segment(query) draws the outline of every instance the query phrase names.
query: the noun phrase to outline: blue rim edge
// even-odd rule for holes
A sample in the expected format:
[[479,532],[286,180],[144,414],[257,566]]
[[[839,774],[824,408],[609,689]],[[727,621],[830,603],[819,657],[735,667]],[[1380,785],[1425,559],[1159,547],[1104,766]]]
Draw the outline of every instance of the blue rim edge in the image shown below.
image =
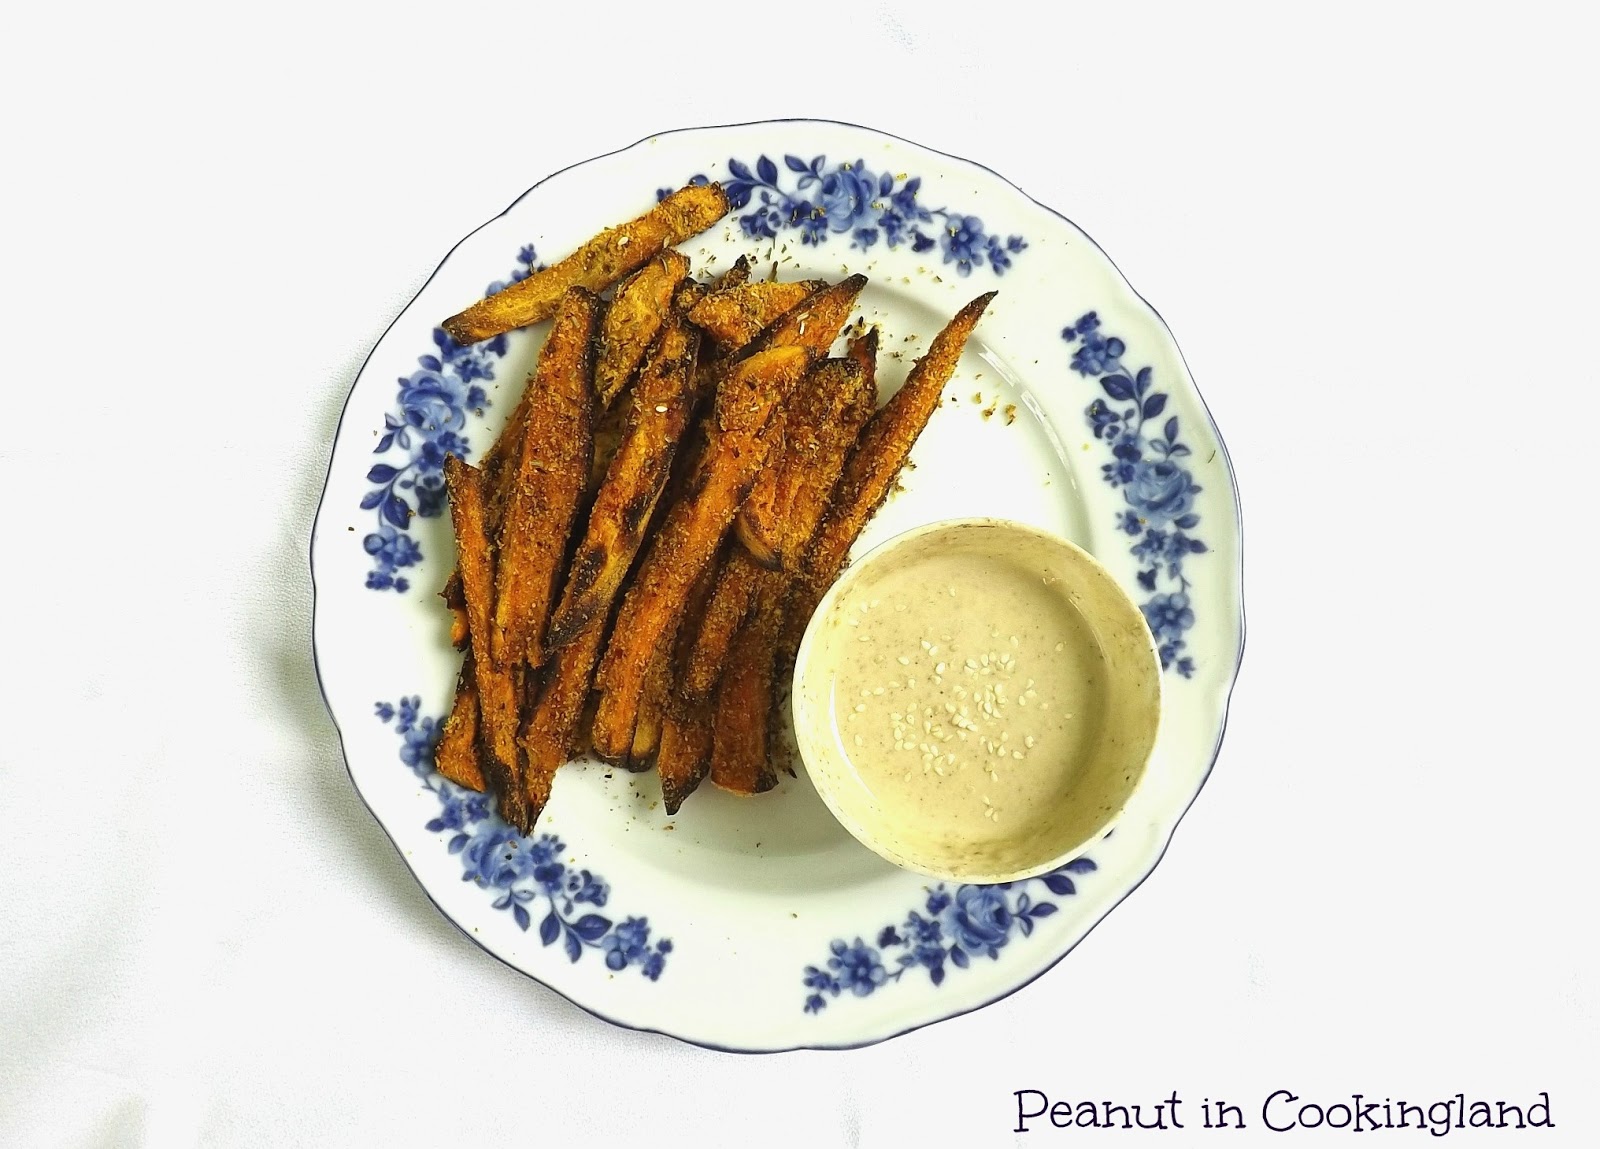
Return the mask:
[[[1134,287],[1106,251],[1075,222],[984,165],[875,128],[848,122],[807,117],[783,117],[766,120],[684,127],[649,134],[625,146],[587,158],[554,171],[522,192],[501,212],[480,224],[454,245],[380,335],[355,373],[332,438],[323,490],[313,522],[308,548],[308,565],[312,586],[311,641],[313,665],[319,692],[339,739],[341,756],[353,789],[435,910],[478,949],[521,976],[530,979],[587,1014],[619,1028],[667,1037],[701,1049],[740,1054],[776,1054],[811,1050],[830,1051],[865,1048],[984,1009],[1019,992],[1050,972],[1150,877],[1165,856],[1180,825],[1200,795],[1215,768],[1225,735],[1233,691],[1237,684],[1247,638],[1244,604],[1244,543],[1241,500],[1237,479],[1226,444],[1166,319]],[[1211,759],[1194,794],[1174,822],[1154,860],[1141,876],[1065,950],[1036,973],[984,1002],[879,1037],[843,1044],[799,1044],[778,1049],[752,1049],[724,1046],[618,1020],[572,998],[563,991],[496,954],[446,912],[432,896],[389,829],[373,810],[351,770],[342,729],[324,687],[315,638],[318,605],[315,548],[331,479],[333,458],[354,391],[378,348],[463,243],[507,214],[542,184],[580,166],[626,152],[653,139],[690,132],[763,126],[769,124],[820,124],[867,131],[975,168],[1012,187],[1030,202],[1073,227],[1108,261],[1125,287],[1159,322],[1180,359],[1220,450],[1232,490],[1237,551],[1239,648],[1223,700],[1222,717]]]

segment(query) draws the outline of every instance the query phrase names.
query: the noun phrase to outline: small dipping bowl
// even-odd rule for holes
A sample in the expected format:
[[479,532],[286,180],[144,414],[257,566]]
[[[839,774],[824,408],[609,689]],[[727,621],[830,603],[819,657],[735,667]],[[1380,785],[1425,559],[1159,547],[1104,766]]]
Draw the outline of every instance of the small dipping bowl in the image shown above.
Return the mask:
[[1157,650],[1142,612],[1094,557],[1069,541],[1020,523],[988,518],[945,521],[906,532],[882,544],[850,566],[819,603],[797,652],[792,703],[798,749],[813,785],[841,824],[863,844],[898,866],[940,879],[973,884],[1012,881],[1050,871],[1082,853],[1115,822],[1143,777],[1161,720],[1161,673]]

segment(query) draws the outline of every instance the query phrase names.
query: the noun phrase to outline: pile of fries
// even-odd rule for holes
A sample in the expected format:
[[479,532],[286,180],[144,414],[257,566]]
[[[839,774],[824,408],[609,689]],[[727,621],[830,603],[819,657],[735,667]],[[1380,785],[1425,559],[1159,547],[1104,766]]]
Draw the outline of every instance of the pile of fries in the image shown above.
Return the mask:
[[547,319],[553,322],[535,368],[499,439],[475,467],[451,455],[444,468],[459,559],[442,595],[453,611],[452,640],[465,654],[452,709],[435,752],[439,773],[468,788],[494,791],[505,821],[529,833],[548,802],[557,768],[585,750],[636,771],[656,767],[670,814],[705,780],[745,796],[770,790],[778,780],[769,749],[781,676],[791,666],[804,628],[862,529],[885,500],[993,292],[968,303],[938,336],[889,403],[877,408],[877,329],[855,334],[844,357],[828,358],[867,280],[856,274],[838,283],[754,281],[747,258],[709,284],[691,278],[688,258],[671,248],[714,225],[730,208],[719,185],[686,186],[631,223],[604,231],[566,259],[476,304],[443,324],[455,341],[469,343]]

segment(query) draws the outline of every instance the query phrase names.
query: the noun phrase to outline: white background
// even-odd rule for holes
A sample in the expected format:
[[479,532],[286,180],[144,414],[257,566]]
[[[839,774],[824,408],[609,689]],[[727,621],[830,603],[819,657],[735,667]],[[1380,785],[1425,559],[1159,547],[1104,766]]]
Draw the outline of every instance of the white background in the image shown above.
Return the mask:
[[[993,0],[925,14],[868,3],[625,10],[611,5],[71,5],[7,16],[0,268],[6,329],[0,479],[7,501],[0,796],[0,1144],[23,1146],[517,1143],[816,1146],[1340,1143],[1341,1134],[1272,1135],[1257,1118],[1266,1094],[1551,1097],[1555,1131],[1450,1140],[1449,1144],[1600,1145],[1594,833],[1595,484],[1594,91],[1576,20],[1554,5],[1051,5],[1049,17]],[[985,163],[1087,229],[1170,323],[1230,449],[1244,503],[1248,645],[1220,763],[1154,876],[1048,977],[995,1007],[862,1052],[737,1058],[606,1027],[476,950],[432,909],[350,787],[310,668],[307,542],[337,416],[361,359],[452,243],[547,173],[670,127],[795,115],[856,121]],[[1244,1106],[1251,1129],[1230,1134],[1007,1132],[1019,1089],[1126,1102],[1224,1096]]]

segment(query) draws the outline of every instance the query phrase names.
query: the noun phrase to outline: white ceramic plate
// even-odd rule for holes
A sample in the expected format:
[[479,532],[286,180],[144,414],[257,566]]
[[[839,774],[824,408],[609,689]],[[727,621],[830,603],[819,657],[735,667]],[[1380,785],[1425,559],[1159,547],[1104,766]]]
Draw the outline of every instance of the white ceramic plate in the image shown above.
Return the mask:
[[[1083,232],[985,168],[864,128],[819,121],[780,121],[665,133],[549,177],[459,244],[382,338],[358,376],[341,419],[312,542],[317,672],[356,786],[433,902],[478,945],[602,1018],[709,1046],[745,1051],[862,1046],[995,1002],[1048,970],[1151,871],[1215,760],[1243,640],[1238,505],[1226,453],[1167,327]],[[534,838],[522,842],[475,796],[431,773],[431,740],[451,698],[458,663],[437,591],[454,560],[438,467],[446,450],[475,458],[493,440],[535,357],[544,326],[465,350],[442,344],[435,325],[493,286],[565,255],[602,227],[637,216],[658,193],[695,177],[721,180],[738,206],[722,224],[682,246],[700,272],[720,270],[747,252],[785,278],[871,276],[860,310],[883,329],[882,395],[890,394],[933,333],[969,298],[998,289],[896,493],[859,540],[857,554],[906,529],[943,518],[999,515],[1057,532],[1095,554],[1143,605],[1167,665],[1162,729],[1145,781],[1113,833],[1064,870],[1007,886],[943,886],[892,867],[848,836],[800,775],[759,799],[738,799],[704,786],[673,819],[662,813],[656,779],[586,762],[564,768]]]

